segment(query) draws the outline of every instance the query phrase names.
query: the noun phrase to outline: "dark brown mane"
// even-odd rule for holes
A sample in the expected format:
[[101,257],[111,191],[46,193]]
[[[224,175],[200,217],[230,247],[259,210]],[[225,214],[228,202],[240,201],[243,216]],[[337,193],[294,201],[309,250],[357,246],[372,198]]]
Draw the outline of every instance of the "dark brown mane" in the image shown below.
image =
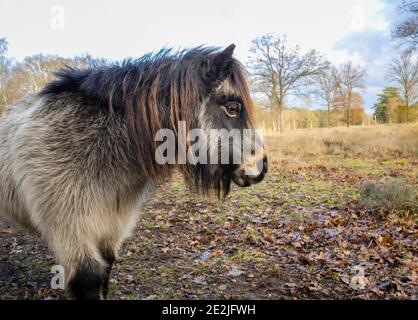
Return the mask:
[[[142,171],[147,177],[154,178],[161,175],[162,167],[155,162],[154,156],[157,146],[155,139],[156,134],[159,129],[166,128],[177,132],[178,121],[185,121],[189,130],[195,123],[199,108],[205,98],[224,80],[228,77],[243,101],[244,112],[247,119],[252,125],[254,119],[252,102],[247,84],[244,67],[235,59],[231,59],[229,73],[216,72],[220,48],[212,48],[198,47],[193,49],[175,52],[171,49],[165,49],[153,54],[147,54],[137,59],[127,59],[121,63],[84,70],[74,69],[65,69],[57,73],[57,79],[45,87],[40,94],[46,96],[55,96],[68,93],[82,99],[85,105],[89,107],[93,113],[106,113],[115,118],[125,120],[130,132],[131,142],[136,150],[138,162]],[[203,185],[205,189],[212,187],[207,181],[207,172],[200,168],[194,168],[187,171],[189,176],[195,170],[199,171],[198,185]]]

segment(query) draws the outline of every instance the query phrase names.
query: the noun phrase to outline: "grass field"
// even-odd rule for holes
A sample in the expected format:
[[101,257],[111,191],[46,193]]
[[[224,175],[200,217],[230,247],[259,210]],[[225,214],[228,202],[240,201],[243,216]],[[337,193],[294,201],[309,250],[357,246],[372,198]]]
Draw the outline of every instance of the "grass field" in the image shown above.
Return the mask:
[[[270,173],[262,184],[246,189],[234,188],[227,200],[203,199],[190,193],[177,175],[162,188],[157,191],[144,209],[144,214],[134,234],[125,244],[112,273],[110,299],[222,299],[226,298],[291,299],[353,298],[358,299],[396,299],[415,298],[418,290],[417,259],[418,124],[409,125],[288,131],[284,134],[266,137],[270,162]],[[0,221],[0,299],[28,298],[45,299],[63,298],[63,292],[49,289],[50,277],[49,270],[54,263],[42,242],[9,227],[4,221]],[[354,269],[359,267],[365,272],[360,274]]]

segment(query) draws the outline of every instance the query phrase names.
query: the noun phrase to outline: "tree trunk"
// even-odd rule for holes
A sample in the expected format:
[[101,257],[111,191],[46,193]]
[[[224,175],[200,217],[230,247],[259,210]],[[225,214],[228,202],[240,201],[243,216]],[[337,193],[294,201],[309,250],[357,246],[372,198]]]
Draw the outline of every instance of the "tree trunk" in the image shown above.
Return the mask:
[[347,109],[348,109],[347,112],[348,110],[347,114],[348,112],[347,117],[347,125],[348,129],[350,127],[351,117],[350,103],[349,102]]
[[279,104],[279,125],[280,133],[283,133],[284,131],[284,119],[283,104],[281,101]]
[[409,104],[407,104],[406,107],[406,123],[409,123]]
[[350,127],[351,117],[351,92],[349,92],[348,95],[348,107],[347,105],[348,113],[347,125],[348,129]]
[[331,115],[331,109],[329,104],[328,106],[328,110],[327,125],[328,129],[330,126],[330,125],[331,119],[330,121]]

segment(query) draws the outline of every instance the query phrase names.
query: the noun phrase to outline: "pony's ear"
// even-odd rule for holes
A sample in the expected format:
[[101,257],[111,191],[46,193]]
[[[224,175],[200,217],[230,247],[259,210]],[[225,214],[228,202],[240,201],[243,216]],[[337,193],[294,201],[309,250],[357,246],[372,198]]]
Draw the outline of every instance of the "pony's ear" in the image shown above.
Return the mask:
[[235,44],[232,44],[222,51],[214,55],[210,60],[207,66],[208,69],[206,70],[204,78],[209,85],[212,85],[227,78],[231,72],[231,68],[233,61],[233,53],[235,48]]
[[215,55],[212,66],[212,72],[216,75],[218,79],[224,79],[229,75],[231,71],[231,67],[233,60],[233,53],[235,48],[235,44],[232,44],[229,46],[221,52]]

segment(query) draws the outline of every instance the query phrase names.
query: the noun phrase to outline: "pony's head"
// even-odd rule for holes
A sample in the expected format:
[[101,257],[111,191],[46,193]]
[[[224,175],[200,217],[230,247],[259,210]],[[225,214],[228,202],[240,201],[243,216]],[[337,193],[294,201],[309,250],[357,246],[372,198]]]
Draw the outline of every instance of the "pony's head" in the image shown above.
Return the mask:
[[[200,134],[196,142],[199,146],[206,145],[206,156],[198,155],[199,161],[185,166],[186,177],[193,181],[195,185],[204,189],[214,188],[225,195],[229,192],[232,180],[239,187],[246,187],[261,182],[267,173],[267,158],[262,142],[261,137],[256,135],[254,124],[254,108],[247,82],[245,69],[240,62],[232,56],[236,45],[231,45],[224,50],[211,51],[196,60],[192,58],[198,56],[192,51],[185,55],[183,59],[185,66],[192,64],[197,76],[195,80],[201,83],[197,86],[201,92],[198,106],[194,106],[194,116],[189,117],[188,131],[193,133],[195,129],[199,129]],[[191,140],[197,137],[192,134]]]

